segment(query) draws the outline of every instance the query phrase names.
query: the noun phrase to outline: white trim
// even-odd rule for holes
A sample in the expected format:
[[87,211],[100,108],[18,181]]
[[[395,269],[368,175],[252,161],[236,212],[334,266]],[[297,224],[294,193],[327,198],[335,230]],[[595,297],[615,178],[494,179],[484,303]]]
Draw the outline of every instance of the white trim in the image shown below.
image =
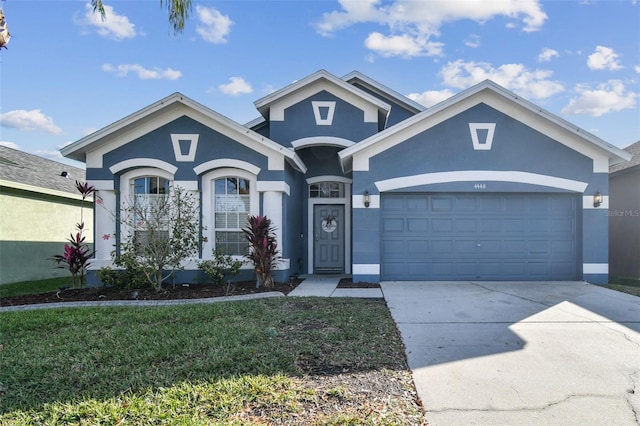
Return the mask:
[[[160,168],[146,167],[136,168],[124,173],[120,177],[120,204],[119,208],[131,206],[133,202],[133,198],[131,192],[131,181],[141,177],[152,176],[158,176],[169,180],[171,185],[173,185],[174,174]],[[119,242],[126,241],[128,238],[130,233],[130,229],[121,223],[119,231]],[[117,228],[115,233],[118,233]],[[106,204],[102,204],[106,207]]]
[[584,263],[583,266],[583,274],[608,274],[609,272],[609,264],[607,263]]
[[[474,150],[491,150],[494,136],[495,132],[496,123],[468,123],[472,140]],[[479,139],[479,130],[487,130],[487,135],[486,140],[481,142]]]
[[[326,175],[307,179],[307,185],[319,182],[330,181],[342,182],[344,184],[345,198],[308,198],[307,213],[307,251],[308,255],[307,264],[307,270],[309,274],[313,274],[314,260],[314,237],[313,233],[314,205],[326,205],[331,204],[344,205],[345,224],[344,231],[344,238],[345,274],[351,274],[351,235],[352,229],[351,222],[352,218],[351,211],[351,197],[347,194],[351,194],[351,179],[345,178],[341,176],[334,176]],[[306,193],[310,190],[307,186]]]
[[346,148],[355,144],[355,142],[342,138],[327,136],[318,136],[312,137],[302,138],[291,142],[292,147],[296,150],[303,148],[318,146],[330,146]]
[[322,176],[311,177],[311,178],[306,179],[307,184],[312,184],[322,182],[330,182],[328,181],[336,182],[340,182],[346,184],[350,184],[352,183],[352,179],[347,178],[339,176],[326,175],[322,175]]
[[489,80],[472,87],[430,108],[362,141],[355,145],[339,152],[340,159],[345,170],[352,160],[352,171],[368,171],[370,158],[459,114],[479,104],[483,103],[496,110],[564,145],[592,159],[594,173],[607,173],[610,161],[627,158],[629,154],[618,148],[525,100]]
[[287,194],[285,195],[290,195],[290,186],[286,182],[278,181],[257,181],[256,186],[258,192],[281,192]]
[[512,171],[472,170],[465,171],[437,172],[389,179],[375,182],[376,186],[380,192],[389,191],[417,186],[442,183],[461,182],[480,182],[485,181],[521,183],[556,188],[583,193],[589,183],[528,172]]
[[249,180],[250,184],[249,188],[250,192],[250,214],[255,216],[259,214],[259,194],[256,188],[256,184],[257,176],[245,170],[233,168],[217,168],[208,172],[201,176],[202,196],[202,225],[207,228],[203,231],[203,235],[206,239],[202,246],[202,260],[211,259],[215,242],[213,237],[215,229],[214,222],[214,213],[212,208],[213,202],[212,194],[213,192],[213,181],[218,178],[229,176],[237,176]]
[[113,180],[88,180],[87,183],[92,186],[97,190],[114,190],[114,184]]
[[357,71],[352,71],[352,72],[342,77],[342,79],[353,85],[355,79],[359,85],[364,86],[368,89],[380,95],[384,98],[391,98],[399,104],[416,113],[426,110],[426,107],[410,99],[404,95]]
[[593,202],[594,195],[583,195],[583,209],[608,209],[609,207],[609,196],[605,195],[602,196],[602,201],[599,207],[594,207]]
[[[315,120],[317,125],[332,125],[333,120],[335,111],[336,101],[311,101]],[[322,119],[321,108],[328,108],[327,117]]]
[[380,264],[353,264],[353,275],[380,275]]
[[370,208],[375,209],[380,208],[380,195],[370,195],[370,203],[369,207],[365,207],[364,202],[364,195],[353,194],[352,197],[352,202],[353,208]]
[[240,169],[248,172],[256,176],[260,173],[261,169],[253,164],[241,160],[233,159],[223,158],[205,162],[193,168],[194,172],[198,175],[200,175],[206,172],[221,168],[227,168]]
[[[174,175],[178,169],[178,167],[164,161],[156,159],[150,158],[132,158],[134,159],[125,160],[118,163],[112,165],[109,169],[111,173],[116,174],[124,170],[131,168],[139,168],[143,167],[147,168],[149,167],[157,169],[162,170],[170,174]],[[172,175],[171,180],[174,177]]]
[[387,116],[391,109],[391,105],[364,91],[359,89],[324,70],[320,70],[254,102],[255,106],[263,116],[268,117],[272,121],[284,121],[284,110],[289,107],[323,90],[333,94],[365,112],[365,121],[378,122],[377,110],[384,110]]
[[[175,157],[176,161],[181,162],[193,162],[195,159],[196,152],[199,138],[199,134],[170,134],[171,138]],[[186,140],[190,141],[189,149],[187,154],[182,154],[180,146],[180,140]]]

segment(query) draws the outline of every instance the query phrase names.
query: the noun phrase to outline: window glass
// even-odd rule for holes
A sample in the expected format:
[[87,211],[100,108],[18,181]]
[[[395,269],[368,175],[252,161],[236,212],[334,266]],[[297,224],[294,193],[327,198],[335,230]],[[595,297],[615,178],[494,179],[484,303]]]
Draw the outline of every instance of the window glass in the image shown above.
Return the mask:
[[309,185],[309,198],[344,198],[344,183],[338,182],[326,181],[328,182],[321,182]]
[[138,178],[132,181],[133,192],[135,230],[134,231],[136,240],[140,243],[140,247],[144,247],[152,237],[151,233],[158,234],[160,238],[169,238],[168,222],[164,218],[160,217],[158,212],[166,201],[169,193],[169,180],[158,176],[147,176]]
[[248,216],[250,212],[250,183],[248,179],[237,177],[224,177],[215,180],[213,201],[215,245],[216,249],[222,249],[226,254],[233,255],[241,255],[245,254],[248,246],[246,239],[241,229],[246,226]]

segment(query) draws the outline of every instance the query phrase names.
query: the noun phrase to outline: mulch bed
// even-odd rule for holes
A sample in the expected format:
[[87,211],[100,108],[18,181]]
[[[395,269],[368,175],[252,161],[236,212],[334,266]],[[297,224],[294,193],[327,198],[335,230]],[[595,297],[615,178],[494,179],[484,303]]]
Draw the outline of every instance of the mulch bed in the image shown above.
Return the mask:
[[[288,295],[303,279],[293,279],[288,282],[276,283],[271,287],[264,287],[256,288],[255,281],[247,281],[234,283],[230,285],[196,284],[186,284],[166,285],[159,291],[149,288],[132,290],[113,287],[96,287],[77,289],[64,289],[57,291],[37,294],[5,297],[0,298],[0,306],[15,306],[20,305],[78,301],[103,301],[126,300],[169,300],[207,298],[236,295],[241,295],[275,291]],[[349,278],[340,279],[339,288],[379,288],[379,284],[362,282],[354,282]]]

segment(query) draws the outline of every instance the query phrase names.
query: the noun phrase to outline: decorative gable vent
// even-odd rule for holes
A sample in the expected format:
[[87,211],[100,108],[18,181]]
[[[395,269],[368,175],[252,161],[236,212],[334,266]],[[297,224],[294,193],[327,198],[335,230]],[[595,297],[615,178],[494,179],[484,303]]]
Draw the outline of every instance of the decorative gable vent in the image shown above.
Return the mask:
[[491,150],[495,129],[496,123],[469,123],[469,126],[474,150]]
[[336,101],[312,101],[312,105],[315,119],[317,125],[331,125],[333,120],[335,109]]
[[[171,138],[175,157],[177,162],[193,162],[195,159],[196,152],[199,136],[199,134],[171,134]],[[185,154],[183,148],[187,148]]]

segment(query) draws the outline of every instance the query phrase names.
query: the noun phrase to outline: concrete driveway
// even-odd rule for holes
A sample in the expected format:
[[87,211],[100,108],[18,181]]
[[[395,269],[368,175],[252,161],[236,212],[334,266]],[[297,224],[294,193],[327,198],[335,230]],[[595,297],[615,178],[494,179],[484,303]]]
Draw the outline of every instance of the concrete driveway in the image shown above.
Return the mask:
[[640,298],[580,282],[383,282],[380,286],[406,346],[408,361],[430,425],[640,425]]

